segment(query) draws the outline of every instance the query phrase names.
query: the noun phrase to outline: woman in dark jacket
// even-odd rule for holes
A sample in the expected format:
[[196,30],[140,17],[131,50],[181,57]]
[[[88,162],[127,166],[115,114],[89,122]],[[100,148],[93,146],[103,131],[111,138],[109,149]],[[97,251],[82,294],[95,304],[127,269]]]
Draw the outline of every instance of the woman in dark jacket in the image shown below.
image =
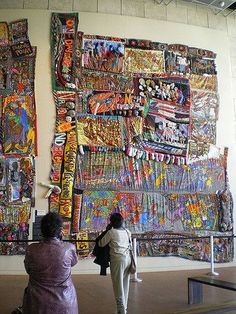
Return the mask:
[[49,213],[44,216],[41,222],[41,232],[44,239],[39,243],[34,243],[28,246],[24,261],[26,270],[29,275],[29,280],[24,297],[23,304],[23,314],[78,314],[77,296],[71,277],[71,267],[77,263],[77,258],[75,246],[69,243],[65,243],[61,241],[62,235],[62,218],[56,213]]

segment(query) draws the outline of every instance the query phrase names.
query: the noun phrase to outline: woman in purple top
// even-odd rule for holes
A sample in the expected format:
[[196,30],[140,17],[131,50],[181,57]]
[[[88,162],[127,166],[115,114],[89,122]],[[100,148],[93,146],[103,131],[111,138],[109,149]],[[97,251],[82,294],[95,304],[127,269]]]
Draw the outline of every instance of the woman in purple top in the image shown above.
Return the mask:
[[61,241],[62,235],[62,230],[63,222],[61,217],[56,213],[49,213],[44,216],[41,222],[41,232],[44,239],[39,243],[34,243],[28,246],[26,253],[24,262],[26,271],[29,275],[29,282],[24,295],[23,306],[23,314],[78,314],[77,295],[71,277],[71,267],[77,263],[77,258],[75,246],[71,244]]

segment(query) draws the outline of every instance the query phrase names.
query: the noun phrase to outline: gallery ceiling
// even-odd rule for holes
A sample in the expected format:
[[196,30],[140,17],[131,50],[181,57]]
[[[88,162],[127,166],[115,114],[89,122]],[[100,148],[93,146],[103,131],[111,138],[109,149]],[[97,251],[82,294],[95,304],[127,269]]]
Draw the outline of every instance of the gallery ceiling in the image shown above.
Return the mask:
[[229,13],[235,10],[236,10],[236,1],[232,0],[183,0],[186,2],[190,2],[203,5],[216,10],[217,13],[217,11],[220,12],[218,13],[227,11]]
[[[221,13],[225,16],[228,16],[229,14],[236,13],[236,1],[234,0],[182,0],[182,1],[195,4],[202,5],[208,8],[213,10],[215,14],[217,14]],[[153,1],[159,4],[163,4],[167,5],[171,3],[174,0],[155,0]]]

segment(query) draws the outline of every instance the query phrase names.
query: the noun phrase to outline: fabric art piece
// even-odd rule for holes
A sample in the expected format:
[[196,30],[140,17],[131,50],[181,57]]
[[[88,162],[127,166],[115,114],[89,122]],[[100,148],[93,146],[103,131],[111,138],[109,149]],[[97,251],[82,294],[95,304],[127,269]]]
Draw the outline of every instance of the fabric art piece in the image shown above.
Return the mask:
[[125,47],[126,46],[128,48],[134,48],[147,49],[151,49],[152,47],[152,42],[150,40],[142,39],[138,39],[132,38],[130,39],[126,39]]
[[[27,240],[28,236],[28,224],[30,216],[30,202],[25,203],[18,205],[12,205],[4,206],[0,205],[0,239],[3,240]],[[26,246],[26,243],[2,242],[4,243],[0,243],[0,251],[2,255],[13,255],[24,254]]]
[[125,156],[122,152],[112,152],[112,151],[92,153],[88,151],[83,156],[78,159],[75,181],[75,188],[81,190],[86,190],[90,188],[94,190],[109,190],[144,191],[168,193],[168,192],[187,192],[192,193],[203,192],[211,194],[218,190],[223,190],[225,185],[225,175],[224,160],[210,159],[208,160],[196,161],[187,166],[171,164],[167,166],[165,162],[157,162],[153,160],[138,159]]
[[76,131],[72,131],[67,133],[67,138],[65,146],[64,157],[64,167],[61,181],[61,191],[62,189],[60,196],[60,207],[59,212],[63,217],[70,218],[72,217],[72,205],[73,185],[75,168],[76,158],[77,145],[76,138]]
[[0,47],[4,46],[8,46],[9,44],[9,37],[8,24],[5,22],[0,22]]
[[168,196],[169,200],[169,210],[171,223],[178,216],[185,231],[194,230],[210,230],[214,231],[218,230],[218,223],[219,225],[218,216],[219,206],[218,199],[216,194],[210,194],[206,195],[202,194],[172,194]]
[[144,123],[144,146],[148,148],[162,153],[173,154],[182,156],[186,156],[187,152],[187,144],[189,132],[189,109],[176,105],[168,104],[160,102],[154,102],[150,105],[147,116]]
[[210,144],[207,143],[197,142],[189,140],[188,145],[188,157],[192,160],[199,158],[205,155],[208,155],[210,147]]
[[117,39],[117,40],[106,38],[95,38],[88,36],[84,36],[83,43],[83,59],[82,66],[87,69],[96,70],[107,72],[118,73],[122,73],[124,66],[124,44],[121,40]]
[[2,120],[3,126],[3,149],[5,154],[28,154],[37,155],[36,136],[36,125],[35,127],[36,119],[34,98],[30,96],[16,96],[8,96],[3,99],[3,116]]
[[214,144],[216,143],[216,121],[214,120],[201,119],[196,119],[192,118],[191,123],[191,127],[190,125],[191,130],[190,134],[190,139],[194,141],[207,143]]
[[215,65],[215,61],[207,58],[203,58],[193,57],[191,59],[191,69],[193,74],[202,75],[206,74],[213,75],[217,74]]
[[[148,232],[139,236],[139,237],[143,238],[144,237],[146,241],[139,240],[137,241],[138,245],[138,251],[140,256],[177,256],[193,260],[206,261],[210,262],[211,255],[209,238],[189,239],[184,239],[184,235],[175,232],[167,233],[169,232],[164,233]],[[232,261],[232,251],[233,247],[232,238],[227,236],[224,238],[215,238],[214,243],[215,251],[214,258],[216,263],[228,262]],[[159,239],[163,238],[163,240],[154,241],[153,239],[157,237],[157,235]]]
[[[118,115],[127,116],[127,117],[131,116],[144,115],[140,112],[144,110],[144,103],[141,98],[135,97],[131,92],[123,93],[119,93],[109,92],[101,93],[96,92],[87,96],[87,103],[88,113],[95,114]],[[130,115],[130,110],[135,110],[131,113]]]
[[52,163],[51,169],[50,178],[53,184],[60,184],[61,178],[62,168],[64,155],[64,151],[66,140],[66,133],[56,133],[54,137],[54,142],[51,147]]
[[127,133],[127,141],[132,145],[138,145],[140,141],[138,140],[142,137],[143,133],[143,122],[144,124],[143,118],[138,116],[139,117],[130,117],[125,120]]
[[[48,198],[50,211],[58,212],[62,216],[67,239],[82,241],[77,243],[77,251],[80,258],[88,258],[92,255],[93,244],[84,241],[95,239],[100,232],[106,228],[111,213],[118,212],[124,217],[126,226],[137,239],[139,256],[175,256],[202,261],[210,261],[210,245],[208,236],[213,235],[215,243],[214,257],[216,262],[230,262],[233,257],[233,245],[231,237],[233,233],[232,200],[228,184],[227,171],[227,148],[222,155],[220,148],[216,147],[216,129],[220,104],[218,92],[217,65],[217,57],[215,52],[198,47],[192,47],[179,43],[163,43],[147,39],[125,38],[88,34],[78,29],[78,13],[53,13],[51,23],[51,60],[53,93],[56,111],[55,132],[51,148],[52,162],[50,176],[51,184],[55,185],[61,192],[52,192]],[[0,88],[2,92],[2,120],[7,126],[6,119],[15,119],[10,110],[10,101],[6,101],[8,87],[25,97],[33,91],[32,79],[33,55],[27,56],[26,61],[19,59],[14,64],[8,61],[11,57],[5,46],[0,46]],[[0,163],[0,175],[0,199],[5,200],[9,195],[12,203],[22,200],[21,186],[22,182],[18,172],[21,167],[19,160],[13,160],[9,163],[4,160]],[[10,153],[14,148],[3,132],[2,141],[3,151],[7,149]],[[31,90],[16,83],[25,82],[21,68],[25,69],[27,79],[31,86]],[[10,194],[5,185],[9,179],[8,173],[12,173]],[[7,38],[4,29],[2,38]],[[13,75],[9,69],[13,69]]]
[[56,106],[56,129],[58,133],[63,133],[71,130],[75,128],[75,119],[77,103],[77,95],[75,92],[71,91],[54,91],[54,98]]
[[27,19],[23,19],[9,23],[9,30],[11,42],[11,49],[13,57],[14,58],[30,55],[32,54],[33,50],[28,37],[28,23]]
[[125,92],[133,89],[133,83],[132,79],[128,76],[113,73],[103,72],[99,72],[86,70],[84,69],[81,74],[81,75],[76,78],[76,85],[79,90],[85,90],[106,91],[110,91]]
[[190,85],[192,89],[198,89],[202,90],[207,91],[217,92],[218,89],[217,76],[215,75],[202,76],[202,75],[191,74],[189,77],[189,79]]
[[[27,246],[27,242],[21,242],[23,240],[28,240],[29,230],[29,221],[31,213],[31,207],[35,207],[35,156],[37,156],[37,119],[34,92],[35,64],[37,48],[31,46],[28,34],[28,22],[26,18],[8,23],[4,22],[0,22],[0,128],[0,240],[9,241],[0,243],[0,255],[23,255]],[[20,242],[11,242],[14,241],[19,240]]]
[[159,194],[144,193],[138,194],[134,193],[108,192],[96,191],[98,192],[89,192],[83,195],[83,201],[81,221],[81,230],[99,231],[103,230],[107,223],[107,214],[118,210],[125,218],[126,226],[133,232],[149,231],[157,230],[155,231],[172,230],[178,228],[179,231],[203,230],[217,230],[218,224],[218,214],[219,204],[216,194],[210,195],[200,195],[194,194],[190,195],[184,194],[172,194],[163,196]]
[[54,89],[67,88],[74,88],[73,65],[72,59],[75,47],[75,43],[76,33],[78,25],[78,16],[76,13],[64,14],[53,13],[51,22],[52,28],[51,37],[52,53],[53,78],[53,85]]
[[78,115],[76,125],[77,123],[77,131],[78,143],[81,145],[103,146],[112,147],[123,148],[123,136],[122,132],[123,126],[122,120],[117,117],[99,117],[92,115]]
[[10,85],[10,73],[9,68],[10,70],[11,56],[10,47],[8,46],[1,47],[0,45],[0,88],[1,94],[2,96],[7,94],[7,90],[9,93]]
[[77,238],[75,239],[82,241],[82,242],[77,242],[76,244],[77,250],[79,257],[83,259],[84,258],[90,257],[94,246],[91,242],[83,242],[84,239],[85,240],[92,240],[98,236],[98,233],[84,231],[80,231],[77,235]]
[[165,78],[161,77],[147,78],[139,77],[141,78],[135,78],[135,93],[142,97],[147,97],[151,99],[157,99],[185,106],[190,106],[190,88],[188,80],[175,77]]
[[82,198],[82,194],[74,194],[74,204],[73,215],[72,228],[73,232],[78,233],[80,229],[80,218],[81,208]]
[[125,193],[109,191],[98,191],[96,192],[88,191],[83,194],[83,199],[81,217],[81,230],[99,231],[104,229],[109,221],[109,217],[112,212],[118,211],[126,217],[131,212],[133,213],[141,210],[140,204],[141,206],[142,195],[133,193]]
[[162,51],[150,50],[142,50],[138,49],[126,48],[125,51],[125,67],[127,72],[140,73],[163,73],[164,71],[164,60],[163,53]]
[[165,64],[166,72],[171,73],[177,73],[186,74],[190,73],[190,61],[188,56],[187,55],[179,54],[175,52],[171,51],[165,51]]
[[28,56],[15,59],[13,63],[11,63],[9,67],[10,77],[10,87],[13,91],[15,93],[18,95],[33,95],[34,91],[34,82],[35,72],[34,74],[36,55],[36,49],[34,46],[32,49],[32,53]]
[[1,202],[11,204],[15,202],[20,203],[27,200],[31,200],[31,205],[33,206],[35,201],[34,188],[35,166],[34,159],[31,157],[22,157],[6,158],[2,156],[0,159],[0,206]]
[[193,118],[198,119],[214,120],[218,120],[219,101],[218,96],[217,94],[208,92],[201,91],[197,91],[193,90],[192,93],[192,97],[191,114]]

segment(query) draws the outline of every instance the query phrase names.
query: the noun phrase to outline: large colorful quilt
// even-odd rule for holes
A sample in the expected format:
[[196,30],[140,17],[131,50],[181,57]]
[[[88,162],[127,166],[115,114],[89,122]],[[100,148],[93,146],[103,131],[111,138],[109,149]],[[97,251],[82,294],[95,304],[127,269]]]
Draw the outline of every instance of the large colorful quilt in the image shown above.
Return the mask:
[[27,18],[10,22],[11,23],[0,22],[0,241],[0,255],[11,255],[24,254],[27,243],[23,241],[28,239],[29,231],[29,221],[31,214],[31,207],[35,207],[35,162],[34,157],[37,156],[37,121],[34,91],[35,63],[36,57],[36,47],[32,47],[28,35],[28,23]]
[[[50,210],[59,212],[63,216],[66,235],[70,234],[73,239],[88,240],[95,238],[98,233],[105,229],[111,212],[120,212],[125,219],[125,224],[138,239],[139,255],[146,256],[174,255],[201,260],[209,260],[209,241],[201,238],[202,235],[226,236],[214,244],[219,248],[215,257],[217,261],[228,261],[232,259],[232,244],[229,239],[232,229],[232,205],[227,178],[227,149],[223,154],[211,155],[213,151],[220,151],[216,146],[216,130],[219,108],[216,65],[217,57],[215,53],[201,48],[178,44],[155,42],[150,40],[85,34],[77,29],[79,19],[77,14],[53,13],[51,23],[52,81],[56,112],[55,134],[52,146],[52,165],[50,177],[53,184],[61,188],[61,194],[51,193],[49,201]],[[88,242],[78,242],[78,252],[83,257],[90,255],[92,247]],[[154,238],[154,234],[163,238],[160,242],[142,240],[142,236]],[[179,240],[164,239],[165,234],[185,237]],[[200,240],[187,239],[192,236],[201,237]]]

